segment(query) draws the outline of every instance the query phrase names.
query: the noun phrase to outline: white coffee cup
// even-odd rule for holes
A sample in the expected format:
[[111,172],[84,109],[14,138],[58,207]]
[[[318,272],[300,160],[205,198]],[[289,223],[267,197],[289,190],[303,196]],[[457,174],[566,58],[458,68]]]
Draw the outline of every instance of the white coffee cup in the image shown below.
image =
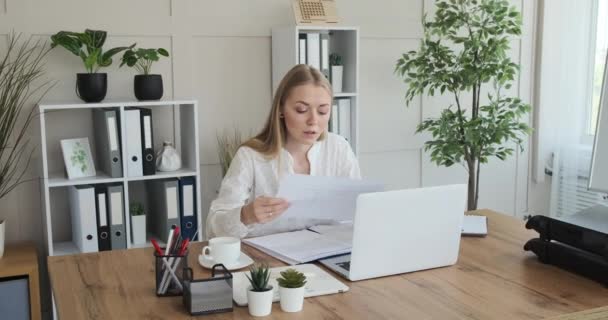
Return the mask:
[[213,260],[215,265],[220,263],[226,266],[230,265],[238,261],[241,253],[240,248],[241,244],[240,239],[232,237],[217,237],[209,240],[208,245],[209,246],[205,246],[202,250],[203,257],[208,260]]

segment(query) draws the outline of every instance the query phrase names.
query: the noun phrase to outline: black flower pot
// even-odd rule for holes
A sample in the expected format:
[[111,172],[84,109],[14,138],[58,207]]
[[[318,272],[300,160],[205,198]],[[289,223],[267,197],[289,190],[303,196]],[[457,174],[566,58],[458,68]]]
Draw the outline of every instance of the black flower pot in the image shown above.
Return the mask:
[[86,102],[97,102],[101,101],[105,98],[107,91],[107,73],[77,73],[76,93],[80,99]]
[[134,91],[135,95],[138,100],[159,100],[163,95],[163,87],[162,76],[157,74],[153,74],[151,75],[136,75],[134,79]]

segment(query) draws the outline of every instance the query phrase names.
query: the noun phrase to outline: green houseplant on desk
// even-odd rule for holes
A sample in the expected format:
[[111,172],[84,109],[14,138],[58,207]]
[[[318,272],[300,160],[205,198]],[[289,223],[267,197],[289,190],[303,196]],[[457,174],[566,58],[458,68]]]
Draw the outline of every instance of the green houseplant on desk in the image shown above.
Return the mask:
[[290,269],[280,272],[281,276],[277,280],[279,285],[280,299],[280,305],[282,310],[286,312],[298,312],[302,310],[306,280],[306,276],[302,273],[294,269]]
[[270,314],[272,309],[273,293],[273,288],[270,284],[269,286],[270,272],[268,265],[263,264],[261,265],[255,265],[250,268],[250,275],[246,275],[251,285],[247,292],[248,306],[249,313],[253,316],[266,316]]

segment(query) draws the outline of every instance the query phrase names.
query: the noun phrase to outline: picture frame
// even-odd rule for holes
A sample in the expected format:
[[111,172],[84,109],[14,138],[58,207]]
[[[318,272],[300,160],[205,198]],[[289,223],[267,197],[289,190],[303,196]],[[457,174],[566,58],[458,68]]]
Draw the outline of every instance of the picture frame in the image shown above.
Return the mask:
[[83,138],[65,139],[60,141],[63,157],[68,179],[74,179],[95,176],[96,172],[90,146],[88,137]]

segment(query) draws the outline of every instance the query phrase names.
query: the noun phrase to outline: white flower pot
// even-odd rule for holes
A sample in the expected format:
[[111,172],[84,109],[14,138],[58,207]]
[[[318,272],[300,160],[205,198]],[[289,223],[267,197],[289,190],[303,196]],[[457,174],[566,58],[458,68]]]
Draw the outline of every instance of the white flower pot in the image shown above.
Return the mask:
[[285,312],[297,312],[301,311],[303,307],[304,295],[304,287],[296,288],[286,288],[279,286],[280,296],[280,303],[281,309]]
[[2,258],[4,253],[5,235],[5,226],[6,224],[5,220],[1,220],[0,223],[0,258]]
[[331,83],[333,90],[334,93],[340,93],[342,92],[343,82],[343,66],[331,66]]
[[146,243],[146,215],[139,215],[137,216],[131,216],[132,244],[142,244]]
[[247,292],[248,304],[248,308],[250,315],[258,317],[266,316],[270,314],[272,309],[273,293],[272,286],[269,290],[262,292],[254,292],[249,288]]

